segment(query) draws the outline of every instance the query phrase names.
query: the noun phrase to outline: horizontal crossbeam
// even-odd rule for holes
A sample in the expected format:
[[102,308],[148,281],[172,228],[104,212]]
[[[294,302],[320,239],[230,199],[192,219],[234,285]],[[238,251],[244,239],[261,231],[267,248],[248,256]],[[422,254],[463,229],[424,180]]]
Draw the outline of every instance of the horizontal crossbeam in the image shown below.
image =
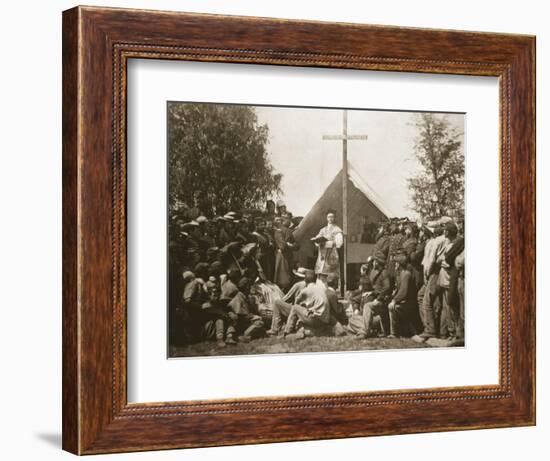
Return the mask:
[[345,135],[347,136],[339,135],[323,135],[322,138],[324,140],[366,140],[368,139],[368,135]]

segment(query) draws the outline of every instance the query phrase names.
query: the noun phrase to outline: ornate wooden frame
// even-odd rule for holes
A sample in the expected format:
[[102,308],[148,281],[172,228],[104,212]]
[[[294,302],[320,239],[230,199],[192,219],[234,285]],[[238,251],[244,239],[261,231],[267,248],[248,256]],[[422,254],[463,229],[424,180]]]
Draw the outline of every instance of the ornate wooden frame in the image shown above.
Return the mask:
[[[535,37],[527,36],[345,24],[85,7],[79,7],[63,12],[63,449],[82,454],[300,440],[527,425],[535,424]],[[125,216],[126,182],[126,63],[131,58],[183,60],[498,76],[500,83],[501,246],[500,277],[500,380],[499,385],[357,393],[143,404],[126,403],[126,225]]]

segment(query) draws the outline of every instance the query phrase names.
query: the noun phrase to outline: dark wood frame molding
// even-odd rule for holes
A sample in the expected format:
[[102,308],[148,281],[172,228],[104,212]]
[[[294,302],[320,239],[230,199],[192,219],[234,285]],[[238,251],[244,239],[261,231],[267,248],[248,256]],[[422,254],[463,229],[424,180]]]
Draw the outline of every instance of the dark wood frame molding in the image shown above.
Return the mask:
[[[63,12],[63,448],[73,453],[84,454],[300,440],[531,425],[535,424],[535,37],[529,36],[241,17],[86,7],[79,7]],[[499,385],[283,397],[129,404],[126,398],[126,64],[132,58],[208,61],[471,75],[498,76],[500,84],[500,250],[500,380]]]

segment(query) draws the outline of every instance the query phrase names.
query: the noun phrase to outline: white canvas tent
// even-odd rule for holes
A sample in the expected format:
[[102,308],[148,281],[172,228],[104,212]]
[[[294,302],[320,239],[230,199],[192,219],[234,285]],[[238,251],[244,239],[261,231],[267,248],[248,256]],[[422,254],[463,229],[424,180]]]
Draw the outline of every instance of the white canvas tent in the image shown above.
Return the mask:
[[[347,238],[348,244],[348,264],[364,262],[370,253],[373,244],[359,243],[359,234],[361,233],[363,217],[366,217],[368,222],[375,223],[385,220],[393,216],[381,197],[371,188],[350,163],[348,167],[348,234]],[[336,211],[336,223],[342,228],[342,170],[340,170],[308,213],[294,231],[294,236],[300,246],[296,256],[300,264],[311,268],[315,259],[315,248],[310,239],[316,235],[321,227],[326,226],[326,215],[329,208]]]

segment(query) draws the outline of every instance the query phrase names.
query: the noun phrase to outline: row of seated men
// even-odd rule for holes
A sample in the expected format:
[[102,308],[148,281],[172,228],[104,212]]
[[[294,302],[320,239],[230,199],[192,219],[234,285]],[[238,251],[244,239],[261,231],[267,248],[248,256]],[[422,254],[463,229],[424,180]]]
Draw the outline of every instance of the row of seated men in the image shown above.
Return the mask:
[[[362,268],[361,283],[358,290],[351,292],[347,300],[339,300],[338,295],[339,279],[337,274],[329,274],[323,283],[311,269],[299,268],[293,271],[296,281],[286,293],[277,295],[277,291],[245,276],[238,271],[214,276],[208,274],[208,265],[199,263],[193,272],[185,271],[183,275],[183,298],[171,320],[175,327],[176,343],[191,343],[215,339],[219,348],[268,336],[296,340],[312,336],[333,336],[352,335],[359,339],[375,336],[410,336],[423,330],[418,316],[417,289],[406,254],[395,256],[393,276],[386,270],[387,262],[377,255]],[[266,300],[265,293],[271,294]]]

